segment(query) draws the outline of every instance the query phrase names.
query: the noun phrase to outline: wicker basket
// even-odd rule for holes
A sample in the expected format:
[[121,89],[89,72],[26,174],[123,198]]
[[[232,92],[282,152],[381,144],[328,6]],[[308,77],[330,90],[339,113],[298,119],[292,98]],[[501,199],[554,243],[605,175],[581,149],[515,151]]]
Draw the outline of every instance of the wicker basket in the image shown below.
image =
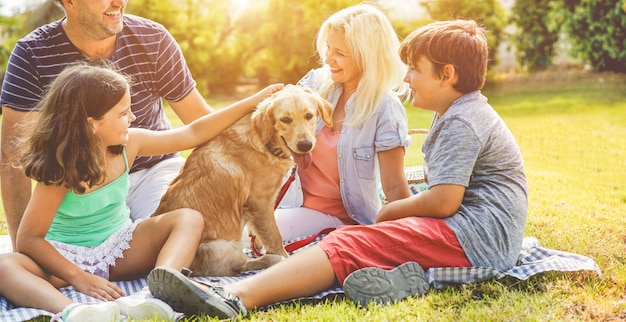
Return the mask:
[[424,182],[424,177],[423,166],[419,165],[420,166],[409,166],[404,168],[405,175],[409,184],[413,183],[417,183]]
[[415,195],[419,193],[428,189],[428,185],[426,184],[424,175],[423,166],[419,165],[420,166],[410,166],[405,168],[405,174],[411,195]]

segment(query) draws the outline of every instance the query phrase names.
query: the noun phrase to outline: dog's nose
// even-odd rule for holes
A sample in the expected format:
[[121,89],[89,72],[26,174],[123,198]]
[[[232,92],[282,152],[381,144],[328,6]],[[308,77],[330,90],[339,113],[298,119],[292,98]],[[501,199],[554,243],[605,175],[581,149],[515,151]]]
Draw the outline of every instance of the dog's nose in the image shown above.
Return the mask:
[[307,152],[311,150],[313,145],[312,142],[308,141],[299,141],[297,145],[298,150],[301,152]]

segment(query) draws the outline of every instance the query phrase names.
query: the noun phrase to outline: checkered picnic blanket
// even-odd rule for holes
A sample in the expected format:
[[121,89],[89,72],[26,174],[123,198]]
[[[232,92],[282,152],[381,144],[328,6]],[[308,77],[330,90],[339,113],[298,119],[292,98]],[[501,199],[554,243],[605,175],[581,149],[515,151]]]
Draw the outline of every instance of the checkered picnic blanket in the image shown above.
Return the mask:
[[[499,279],[507,276],[523,280],[540,273],[550,271],[560,271],[567,272],[585,270],[594,271],[602,278],[600,268],[591,258],[580,255],[541,247],[539,242],[536,238],[528,237],[523,240],[523,247],[517,265],[511,269],[504,272],[489,268],[478,267],[466,268],[432,268],[427,270],[428,280],[432,287],[438,289],[461,283],[474,283],[490,279]],[[49,312],[30,308],[16,307],[0,296],[0,321],[25,321],[41,316],[53,316],[55,312]],[[343,297],[343,290],[337,287],[315,295],[282,302],[275,305],[289,304],[296,301],[305,302],[315,302]],[[137,293],[147,286],[147,278],[142,278],[137,280],[120,282],[114,282],[128,295]],[[247,278],[258,272],[254,271],[245,273],[234,277],[195,277],[194,279],[206,282],[218,280],[224,284]],[[75,302],[95,302],[95,299],[78,292],[71,287],[67,287],[60,290]],[[11,250],[10,238],[3,234],[0,238],[0,253],[5,253]],[[311,245],[319,241],[324,236],[319,236]]]

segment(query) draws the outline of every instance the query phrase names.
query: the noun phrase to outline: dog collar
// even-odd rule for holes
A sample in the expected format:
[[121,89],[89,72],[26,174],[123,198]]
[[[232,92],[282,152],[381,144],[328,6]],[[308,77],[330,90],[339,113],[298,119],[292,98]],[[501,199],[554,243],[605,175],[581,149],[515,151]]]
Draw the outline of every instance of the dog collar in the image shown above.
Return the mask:
[[289,157],[286,157],[281,148],[279,148],[273,145],[271,141],[265,144],[265,145],[272,155],[283,158],[287,159]]

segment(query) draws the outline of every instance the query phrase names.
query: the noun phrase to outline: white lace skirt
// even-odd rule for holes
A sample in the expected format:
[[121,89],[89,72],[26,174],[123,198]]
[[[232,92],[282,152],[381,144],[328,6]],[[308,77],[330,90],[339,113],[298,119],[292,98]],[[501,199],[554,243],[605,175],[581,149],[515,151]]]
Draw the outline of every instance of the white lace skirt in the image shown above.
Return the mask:
[[130,248],[130,242],[133,233],[138,224],[143,220],[138,220],[128,225],[121,228],[99,245],[94,247],[72,245],[57,241],[49,241],[52,246],[64,257],[78,266],[85,271],[107,279],[109,278],[109,266],[115,266],[116,259],[123,257],[123,251]]

